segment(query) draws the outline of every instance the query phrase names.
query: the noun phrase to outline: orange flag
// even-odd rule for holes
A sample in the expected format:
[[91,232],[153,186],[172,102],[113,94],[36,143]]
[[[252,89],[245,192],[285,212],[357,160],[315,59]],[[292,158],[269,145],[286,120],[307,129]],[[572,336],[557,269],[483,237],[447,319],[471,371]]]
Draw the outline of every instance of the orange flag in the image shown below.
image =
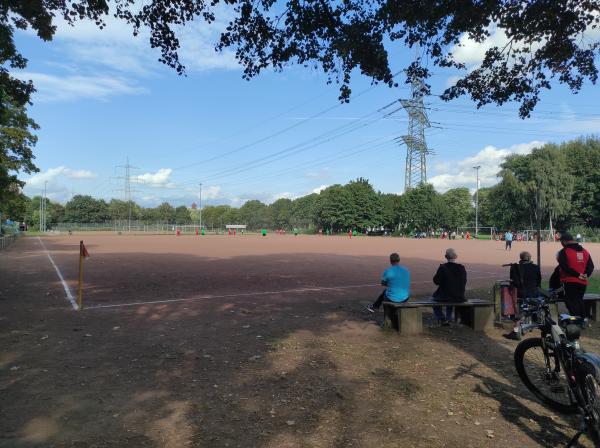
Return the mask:
[[89,257],[89,254],[83,242],[84,241],[80,241],[80,256],[85,257],[83,258]]

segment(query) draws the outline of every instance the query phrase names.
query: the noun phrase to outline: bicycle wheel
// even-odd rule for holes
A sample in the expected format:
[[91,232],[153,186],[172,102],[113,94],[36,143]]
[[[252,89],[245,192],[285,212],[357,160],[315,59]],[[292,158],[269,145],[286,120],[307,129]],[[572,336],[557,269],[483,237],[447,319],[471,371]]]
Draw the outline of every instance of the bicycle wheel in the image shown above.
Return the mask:
[[521,342],[517,347],[514,354],[515,367],[523,383],[536,397],[556,411],[568,414],[577,413],[577,404],[571,393],[567,379],[557,359],[550,349],[544,349],[541,338],[528,338]]
[[598,372],[596,368],[588,362],[584,362],[578,369],[578,378],[582,378],[580,389],[585,403],[585,414],[587,418],[587,431],[595,446],[599,446],[600,442],[600,386],[598,376]]

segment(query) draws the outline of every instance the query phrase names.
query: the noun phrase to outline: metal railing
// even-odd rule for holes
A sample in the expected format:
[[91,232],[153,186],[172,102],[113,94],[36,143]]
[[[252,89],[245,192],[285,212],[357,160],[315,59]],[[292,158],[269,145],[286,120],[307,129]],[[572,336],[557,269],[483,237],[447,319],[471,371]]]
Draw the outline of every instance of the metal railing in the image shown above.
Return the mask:
[[10,235],[0,236],[0,250],[5,248],[9,246],[11,244],[17,240],[18,234],[14,234]]

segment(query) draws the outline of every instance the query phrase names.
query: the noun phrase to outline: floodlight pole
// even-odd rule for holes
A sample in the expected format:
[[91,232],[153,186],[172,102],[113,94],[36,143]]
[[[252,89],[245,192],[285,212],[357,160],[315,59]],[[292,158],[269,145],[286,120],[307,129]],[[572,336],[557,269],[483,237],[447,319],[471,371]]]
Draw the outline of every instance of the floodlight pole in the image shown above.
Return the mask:
[[479,196],[478,198],[479,192],[479,170],[482,166],[474,166],[476,167],[472,167],[476,170],[476,197],[475,210],[476,214],[475,219],[475,236],[477,239],[478,235],[478,202]]
[[535,201],[536,225],[536,230],[537,236],[536,240],[537,252],[537,262],[538,266],[541,266],[541,222],[540,199],[540,195],[539,182],[536,182]]
[[47,181],[45,181],[44,192],[43,198],[42,217],[42,224],[43,232],[46,232],[46,205],[47,185]]
[[202,231],[202,183],[200,183],[199,186],[199,223],[200,231]]

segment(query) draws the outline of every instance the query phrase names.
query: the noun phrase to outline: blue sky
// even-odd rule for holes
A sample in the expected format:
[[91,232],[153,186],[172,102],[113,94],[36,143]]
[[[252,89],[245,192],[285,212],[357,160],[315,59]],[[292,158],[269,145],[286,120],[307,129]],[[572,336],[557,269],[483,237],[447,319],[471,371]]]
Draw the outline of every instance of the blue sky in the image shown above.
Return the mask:
[[[15,75],[35,82],[37,90],[30,113],[41,127],[35,154],[40,173],[21,177],[27,181],[25,192],[29,195],[39,194],[47,181],[49,198],[65,203],[73,194],[90,194],[97,197],[123,199],[123,165],[130,160],[135,201],[149,207],[165,201],[184,206],[198,200],[198,183],[203,183],[203,203],[239,205],[250,198],[270,202],[281,197],[298,197],[336,183],[344,183],[361,176],[369,179],[378,191],[397,193],[403,192],[406,148],[391,140],[407,132],[407,114],[401,110],[389,115],[399,104],[380,111],[382,107],[411,94],[400,76],[401,87],[371,86],[370,80],[355,74],[352,85],[353,97],[349,104],[339,104],[337,84],[326,85],[326,77],[320,71],[293,66],[280,73],[267,72],[249,82],[242,79],[242,72],[231,53],[217,54],[211,49],[220,23],[213,27],[195,23],[181,31],[183,61],[189,70],[185,78],[158,62],[158,52],[150,48],[143,36],[134,39],[126,26],[111,20],[102,32],[87,22],[71,28],[59,23],[55,40],[45,44],[29,31],[17,34],[17,46],[30,61],[27,69]],[[544,142],[558,142],[599,132],[599,88],[587,85],[579,95],[573,95],[565,87],[553,85],[529,120],[518,119],[516,104],[478,109],[466,98],[446,104],[434,95],[425,99],[433,127],[427,131],[428,144],[436,153],[428,159],[429,180],[441,191],[458,186],[475,187],[474,165],[480,165],[481,186],[494,185],[499,164],[511,152],[525,153]],[[455,55],[471,67],[476,66],[488,45],[503,43],[503,32],[495,30],[488,42],[478,45],[464,38]],[[440,94],[458,73],[437,69],[431,82],[433,94]],[[393,69],[401,70],[415,52],[398,48],[392,56]]]

